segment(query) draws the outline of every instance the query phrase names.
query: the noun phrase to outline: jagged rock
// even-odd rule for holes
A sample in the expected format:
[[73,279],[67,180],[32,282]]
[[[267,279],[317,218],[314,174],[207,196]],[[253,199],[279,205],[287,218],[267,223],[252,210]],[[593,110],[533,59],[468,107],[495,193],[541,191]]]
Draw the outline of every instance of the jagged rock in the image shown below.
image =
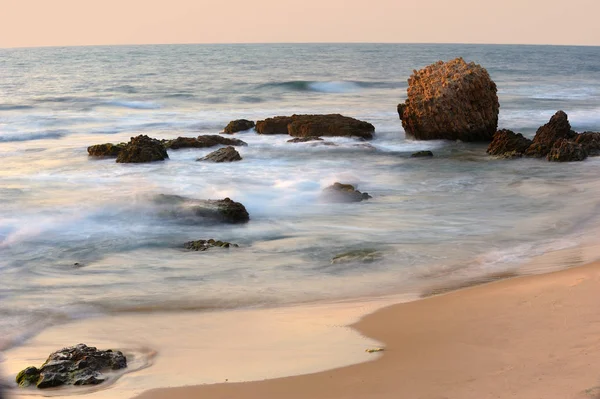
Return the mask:
[[203,240],[191,241],[184,244],[184,247],[189,250],[196,251],[205,251],[213,247],[228,248],[233,247],[237,248],[240,245],[221,241],[217,241],[213,239]]
[[188,198],[176,195],[168,195],[162,194],[154,197],[154,202],[158,207],[159,215],[167,217],[176,218],[186,222],[195,223],[199,221],[205,221],[223,223],[245,223],[249,221],[249,215],[243,204],[234,201],[229,198],[221,200],[200,200]]
[[379,251],[371,249],[363,249],[361,250],[355,250],[343,253],[336,256],[332,258],[331,263],[334,264],[353,262],[361,262],[368,263],[376,261],[382,258],[383,256]]
[[219,145],[238,146],[247,146],[247,143],[241,140],[228,138],[217,135],[202,135],[195,138],[185,137],[181,137],[171,140],[165,140],[164,144],[166,148],[174,150],[186,148],[207,148]]
[[526,150],[525,155],[539,158],[546,157],[556,142],[564,138],[573,139],[578,135],[571,130],[571,126],[568,120],[567,114],[563,111],[558,111],[551,118],[549,122],[538,129],[530,147]]
[[488,154],[505,158],[513,158],[522,156],[532,144],[532,141],[519,133],[515,133],[506,129],[502,129],[495,133],[492,141],[487,150]]
[[327,187],[324,191],[324,195],[326,200],[330,202],[346,203],[353,202],[359,202],[373,198],[367,193],[362,193],[354,188],[356,187],[349,184],[344,184],[337,182],[331,186]]
[[365,139],[372,139],[375,128],[372,124],[352,118],[343,116],[339,114],[331,114],[327,115],[304,115],[280,116],[263,120],[256,123],[256,131],[261,134],[288,134],[295,137],[310,137],[333,136],[359,137]]
[[237,150],[233,147],[229,146],[230,147],[225,147],[213,152],[202,158],[197,159],[197,161],[210,161],[219,163],[224,162],[231,162],[238,161],[242,160],[242,158]]
[[581,144],[587,152],[589,156],[596,156],[600,155],[600,133],[596,132],[585,132],[576,136],[574,140],[576,144]]
[[42,389],[67,385],[98,385],[107,379],[101,372],[109,370],[119,370],[127,367],[127,361],[122,352],[109,350],[103,351],[93,347],[89,347],[83,344],[62,349],[51,354],[41,368],[29,367],[20,372],[15,379],[20,388],[34,385],[38,388]]
[[461,57],[448,62],[440,61],[414,73],[408,80],[408,97],[405,103],[398,105],[398,112],[406,134],[420,140],[442,139],[468,141],[490,141],[497,128],[499,108],[496,85],[483,67],[472,62],[467,64]]
[[225,127],[224,132],[224,133],[231,134],[236,133],[241,131],[245,131],[251,129],[255,127],[255,122],[244,119],[239,119],[241,120],[236,120],[232,121]]
[[319,137],[296,137],[296,138],[288,140],[286,141],[289,143],[299,143],[315,141],[323,141],[323,139]]
[[432,157],[434,156],[432,152],[430,151],[419,151],[412,154],[411,155],[412,158],[417,158]]
[[555,162],[567,162],[582,161],[587,158],[588,154],[582,145],[574,142],[564,138],[555,142],[553,146],[547,156],[547,160]]
[[118,163],[143,163],[166,160],[169,157],[163,145],[159,140],[153,139],[145,135],[141,135],[136,137],[132,137],[131,140],[119,154],[116,161]]
[[115,144],[109,143],[94,145],[87,148],[89,156],[104,157],[117,157],[120,153],[125,147],[126,143]]

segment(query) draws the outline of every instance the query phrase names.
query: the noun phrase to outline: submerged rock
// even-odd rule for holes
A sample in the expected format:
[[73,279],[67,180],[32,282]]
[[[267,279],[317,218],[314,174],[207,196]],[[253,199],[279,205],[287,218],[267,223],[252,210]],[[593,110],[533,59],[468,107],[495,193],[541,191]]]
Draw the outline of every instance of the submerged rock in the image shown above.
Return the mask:
[[442,139],[468,141],[491,141],[493,135],[497,130],[499,107],[496,84],[492,81],[487,71],[482,67],[472,62],[467,64],[461,57],[448,62],[440,61],[414,73],[408,80],[407,100],[398,106],[398,112],[406,134],[420,140],[429,140]]
[[214,247],[227,248],[233,247],[237,248],[240,245],[221,241],[217,241],[213,239],[203,240],[191,241],[184,244],[184,247],[189,250],[196,251],[202,251],[202,252]]
[[237,133],[237,132],[249,130],[255,127],[255,122],[249,120],[243,119],[238,119],[240,120],[235,120],[230,122],[224,129],[224,133],[230,134]]
[[296,137],[296,138],[288,140],[286,141],[289,143],[300,143],[316,141],[323,141],[323,139],[319,137]]
[[372,139],[375,129],[372,124],[349,117],[343,116],[339,114],[331,114],[327,115],[303,115],[281,116],[270,118],[257,122],[256,127],[256,131],[260,134],[288,134],[295,137],[317,137],[326,136],[359,137],[365,139]]
[[163,145],[159,140],[153,139],[144,134],[136,137],[132,137],[131,140],[119,154],[116,161],[118,163],[146,163],[168,159],[168,155]]
[[547,156],[547,160],[555,162],[567,162],[582,161],[587,158],[588,154],[582,145],[567,139],[561,139],[556,141]]
[[434,156],[432,152],[430,151],[419,151],[412,154],[411,155],[412,158],[417,158],[432,157]]
[[354,262],[362,262],[367,263],[376,261],[382,258],[383,256],[379,251],[371,249],[363,249],[361,250],[355,250],[343,253],[336,256],[332,258],[331,263],[334,264]]
[[162,194],[154,197],[154,202],[159,208],[159,214],[168,217],[176,218],[196,224],[199,220],[220,223],[245,223],[249,221],[249,215],[244,205],[227,198],[220,200],[200,200],[188,198],[176,195],[170,195]]
[[228,138],[217,135],[201,135],[196,138],[186,137],[179,137],[175,139],[163,141],[166,148],[174,150],[188,148],[207,148],[220,145],[237,146],[248,146],[243,140]]
[[337,182],[323,190],[326,201],[327,199],[329,202],[348,203],[355,202],[359,202],[373,198],[367,193],[363,193],[355,189],[355,187],[349,184],[344,184]]
[[562,139],[576,139],[577,134],[571,130],[571,126],[568,120],[567,114],[563,111],[558,111],[551,118],[549,122],[538,129],[530,147],[526,150],[525,155],[539,158],[546,157],[556,142]]
[[102,157],[117,157],[120,153],[126,146],[126,143],[115,144],[109,143],[94,145],[87,148],[88,154],[89,156]]
[[238,151],[233,147],[229,146],[230,147],[225,147],[213,152],[202,158],[197,159],[197,161],[210,161],[219,163],[224,162],[228,162],[241,161],[242,158]]
[[502,129],[495,133],[492,142],[487,149],[487,153],[491,155],[508,158],[512,158],[522,156],[532,144],[532,141],[519,133],[515,133],[506,129]]
[[122,352],[109,350],[103,351],[99,350],[94,347],[89,347],[84,344],[62,349],[51,354],[41,368],[29,367],[20,372],[16,378],[17,384],[21,387],[35,386],[42,389],[67,385],[98,385],[107,379],[101,372],[109,370],[119,370],[127,367],[127,361]]

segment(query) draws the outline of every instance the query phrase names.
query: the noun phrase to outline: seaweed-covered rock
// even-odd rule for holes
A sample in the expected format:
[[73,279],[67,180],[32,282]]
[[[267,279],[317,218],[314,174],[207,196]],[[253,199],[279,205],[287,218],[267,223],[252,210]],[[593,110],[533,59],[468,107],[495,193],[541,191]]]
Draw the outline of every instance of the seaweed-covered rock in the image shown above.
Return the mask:
[[331,186],[327,187],[324,191],[324,196],[327,201],[331,202],[344,203],[359,202],[373,198],[367,193],[363,193],[355,189],[353,185],[336,182]]
[[421,158],[432,157],[434,156],[432,152],[430,151],[419,151],[412,154],[411,155],[412,158]]
[[87,148],[88,154],[89,156],[102,157],[117,157],[120,153],[125,147],[126,143],[115,144],[109,143],[94,145]]
[[136,137],[132,137],[130,142],[127,143],[125,147],[119,154],[116,161],[118,163],[146,163],[168,159],[168,155],[163,145],[159,140],[153,139],[144,134]]
[[414,73],[408,80],[407,100],[398,106],[398,112],[406,134],[420,140],[442,139],[468,141],[490,141],[497,129],[499,108],[496,85],[483,67],[472,62],[467,64],[461,57],[448,62],[440,61]]
[[575,137],[574,142],[583,146],[589,156],[596,156],[600,155],[600,133],[596,132],[586,132],[579,134]]
[[511,158],[514,156],[505,156],[505,154],[524,154],[533,142],[519,133],[515,133],[506,129],[502,129],[495,133],[492,141],[487,150],[487,154],[503,157]]
[[578,135],[571,130],[571,126],[568,120],[567,114],[563,111],[557,111],[551,118],[549,122],[538,129],[530,147],[526,150],[525,155],[539,158],[546,157],[556,142],[562,139],[573,139]]
[[316,141],[323,141],[323,139],[319,137],[297,137],[286,141],[289,143],[300,143]]
[[16,378],[17,384],[22,387],[33,386],[42,389],[67,385],[98,385],[107,379],[101,372],[109,370],[119,370],[127,367],[127,361],[122,352],[109,350],[103,351],[93,347],[89,347],[84,344],[62,349],[51,354],[41,368],[29,367],[20,372]]
[[582,161],[587,158],[588,154],[582,145],[567,139],[561,139],[556,141],[547,156],[547,160],[555,162],[567,162]]
[[174,150],[188,148],[207,148],[219,145],[238,146],[247,146],[247,143],[241,140],[224,137],[217,135],[201,135],[196,138],[186,137],[181,137],[171,140],[165,140],[164,145],[166,148]]
[[281,116],[270,118],[257,122],[256,127],[256,131],[261,134],[288,134],[295,137],[315,137],[328,136],[359,137],[365,139],[372,139],[375,128],[372,124],[349,117],[343,116],[339,114],[330,114],[326,115],[303,115]]
[[236,133],[241,131],[245,131],[251,129],[255,127],[255,122],[249,120],[243,119],[239,119],[241,120],[235,120],[230,122],[224,129],[224,133],[231,134]]
[[232,146],[228,146],[215,151],[202,158],[197,159],[197,161],[208,161],[220,163],[223,162],[231,162],[238,161],[242,160],[242,158],[238,151]]
[[178,219],[183,222],[190,223],[206,222],[227,223],[245,223],[249,221],[249,215],[243,204],[234,201],[229,198],[221,200],[201,200],[183,197],[182,196],[162,194],[154,197],[154,203],[160,216]]
[[189,250],[196,251],[200,251],[202,252],[214,247],[227,248],[234,247],[236,248],[240,246],[238,244],[234,244],[227,242],[219,241],[212,239],[207,240],[203,240],[191,241],[184,244],[184,247]]

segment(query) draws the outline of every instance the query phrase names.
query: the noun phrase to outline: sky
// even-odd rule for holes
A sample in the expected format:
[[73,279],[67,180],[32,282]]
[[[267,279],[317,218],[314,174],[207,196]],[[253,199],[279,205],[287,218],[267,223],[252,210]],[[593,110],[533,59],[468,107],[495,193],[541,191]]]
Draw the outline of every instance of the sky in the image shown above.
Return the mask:
[[600,0],[393,0],[0,0],[0,47],[19,47],[130,44],[197,43],[336,42],[453,43],[564,44],[587,45],[600,45],[600,29],[597,19],[600,14]]

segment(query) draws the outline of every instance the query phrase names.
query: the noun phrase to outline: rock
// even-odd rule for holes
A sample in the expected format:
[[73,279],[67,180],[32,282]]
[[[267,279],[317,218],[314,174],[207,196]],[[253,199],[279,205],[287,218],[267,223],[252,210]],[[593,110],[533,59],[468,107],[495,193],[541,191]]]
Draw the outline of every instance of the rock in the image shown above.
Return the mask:
[[419,151],[414,153],[410,156],[413,158],[417,158],[432,157],[434,156],[432,152],[430,151]]
[[515,150],[511,151],[509,151],[501,154],[497,156],[498,158],[509,159],[514,159],[521,158],[523,157],[523,153]]
[[433,140],[438,139],[469,141],[491,141],[493,135],[497,130],[499,107],[496,84],[492,81],[487,71],[482,67],[472,62],[467,64],[461,57],[448,62],[439,61],[419,71],[415,71],[408,81],[409,86],[407,91],[408,97],[405,103],[398,105],[398,112],[406,134],[420,140]]
[[359,137],[365,139],[372,139],[375,128],[372,124],[338,114],[331,114],[327,115],[304,115],[280,116],[263,120],[256,123],[256,131],[261,134],[288,134],[292,136],[302,138],[328,136]]
[[325,198],[331,202],[343,203],[358,202],[372,198],[368,193],[361,193],[360,191],[356,190],[354,186],[347,184],[343,184],[336,182],[331,186],[327,187],[324,191]]
[[517,154],[523,155],[531,145],[532,141],[519,133],[515,133],[509,130],[503,129],[495,133],[492,142],[487,149],[487,153],[491,155],[507,158],[519,157]]
[[136,137],[132,137],[131,140],[119,154],[116,161],[118,163],[144,163],[164,160],[168,159],[168,155],[163,145],[159,140],[153,139],[145,135],[141,135]]
[[556,142],[564,138],[570,139],[573,138],[574,140],[577,134],[571,130],[571,128],[567,114],[563,111],[558,111],[551,118],[549,122],[538,129],[530,147],[526,150],[525,155],[532,157],[546,157]]
[[165,140],[164,144],[166,148],[174,150],[186,148],[207,148],[220,145],[237,146],[247,146],[247,143],[241,140],[228,138],[217,135],[202,135],[195,138],[185,137],[181,137],[171,140]]
[[229,147],[225,147],[213,152],[202,158],[197,159],[197,161],[210,161],[219,163],[224,162],[231,162],[238,161],[242,160],[242,158],[237,150],[236,151],[234,147],[230,146]]
[[228,198],[221,200],[198,200],[175,195],[168,195],[162,194],[154,197],[154,202],[159,208],[159,214],[163,216],[177,218],[192,223],[196,223],[200,220],[222,223],[245,223],[249,221],[249,215],[243,204],[234,201]]
[[102,157],[117,157],[120,153],[125,147],[126,143],[115,144],[109,143],[94,145],[87,148],[89,156]]
[[583,146],[589,156],[596,156],[600,155],[600,133],[594,132],[585,132],[580,134],[575,137],[574,142]]
[[331,263],[334,264],[353,262],[365,262],[363,263],[373,262],[382,258],[382,254],[376,250],[368,249],[364,249],[362,250],[355,250],[347,252],[337,255],[331,259]]
[[255,127],[255,122],[244,119],[239,119],[241,120],[236,120],[232,121],[225,127],[224,132],[224,133],[231,134],[236,133],[241,131],[245,131],[251,129]]
[[290,143],[301,143],[315,141],[323,141],[323,139],[319,137],[296,137],[296,138],[288,140],[287,142]]
[[108,370],[119,370],[127,367],[127,361],[122,352],[109,350],[103,351],[79,343],[79,345],[62,349],[51,354],[41,368],[29,367],[19,373],[15,379],[20,388],[34,385],[41,389],[56,387],[64,385],[98,385],[106,380],[102,372]]
[[227,248],[234,247],[239,247],[239,245],[221,241],[217,241],[213,239],[208,239],[210,240],[205,240],[191,241],[184,244],[184,247],[189,250],[196,251],[205,251],[213,247]]
[[547,156],[547,161],[560,162],[567,162],[582,161],[587,158],[588,154],[582,145],[564,138],[555,142],[553,146]]

